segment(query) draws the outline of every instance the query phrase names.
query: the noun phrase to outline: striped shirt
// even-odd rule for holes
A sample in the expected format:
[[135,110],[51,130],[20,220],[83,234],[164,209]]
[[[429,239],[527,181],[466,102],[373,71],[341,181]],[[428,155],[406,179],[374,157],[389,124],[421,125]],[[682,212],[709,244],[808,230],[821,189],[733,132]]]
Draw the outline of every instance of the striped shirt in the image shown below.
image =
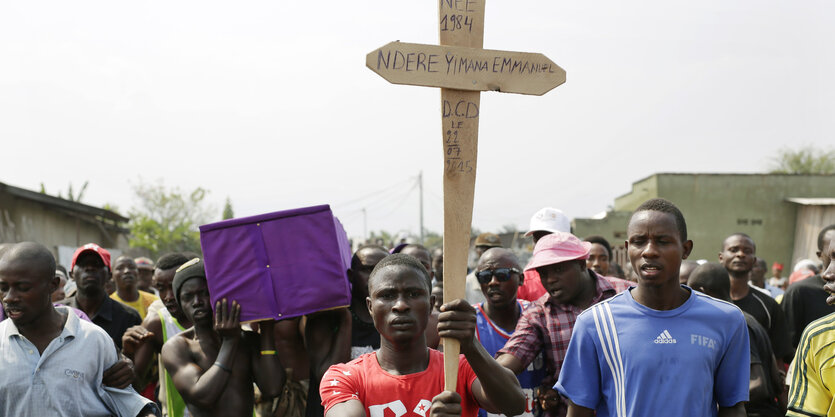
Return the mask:
[[[558,304],[550,300],[550,295],[546,293],[530,305],[522,314],[512,335],[505,346],[497,352],[497,356],[505,353],[513,355],[521,361],[526,368],[544,349],[547,371],[546,376],[543,382],[551,384],[555,382],[564,360],[576,319],[582,310],[574,305]],[[608,299],[632,286],[631,282],[620,279],[600,276],[589,270],[590,275],[594,278],[596,285],[595,294],[591,304]],[[567,410],[566,403],[561,403],[561,409]]]
[[635,301],[630,290],[592,307],[578,317],[573,336],[555,389],[579,406],[596,410],[597,417],[655,416],[700,417],[718,416],[718,407],[731,407],[748,400],[750,357],[747,326],[741,311],[733,304],[715,299],[693,290],[681,306],[671,310],[654,310]]
[[[514,331],[509,331],[500,327],[490,319],[484,309],[484,303],[474,305],[476,312],[476,336],[489,355],[493,355],[504,346]],[[540,386],[545,372],[543,359],[540,354],[526,369],[516,376],[526,398],[526,407],[524,412],[518,416],[525,417],[533,417],[535,408],[535,389]],[[517,300],[518,312],[522,313],[530,304],[527,300]],[[479,416],[483,417],[504,416],[501,414],[489,413],[483,409],[479,409]]]
[[789,395],[788,416],[835,416],[835,402],[833,402],[833,389],[835,389],[835,312],[810,323],[803,332],[798,346],[797,353],[792,369],[792,380]]

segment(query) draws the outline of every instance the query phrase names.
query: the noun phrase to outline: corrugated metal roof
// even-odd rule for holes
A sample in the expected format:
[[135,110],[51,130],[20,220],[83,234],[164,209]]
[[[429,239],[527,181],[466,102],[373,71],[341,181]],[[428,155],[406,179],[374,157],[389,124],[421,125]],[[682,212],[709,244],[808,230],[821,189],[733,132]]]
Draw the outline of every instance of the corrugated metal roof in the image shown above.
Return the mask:
[[111,211],[68,200],[16,187],[0,182],[0,191],[4,191],[12,195],[41,203],[47,205],[71,211],[99,217],[122,223],[128,222],[130,219]]
[[786,198],[787,201],[802,205],[813,205],[818,206],[831,205],[835,205],[835,198]]

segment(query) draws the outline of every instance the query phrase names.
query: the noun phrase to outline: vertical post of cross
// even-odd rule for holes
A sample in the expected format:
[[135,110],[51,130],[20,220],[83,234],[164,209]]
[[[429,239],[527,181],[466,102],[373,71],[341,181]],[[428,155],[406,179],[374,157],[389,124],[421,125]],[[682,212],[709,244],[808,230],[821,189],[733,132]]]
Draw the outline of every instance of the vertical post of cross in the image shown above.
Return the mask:
[[[443,188],[444,192],[444,300],[464,299],[471,228],[476,170],[480,92],[441,88],[442,116],[442,131],[444,158]],[[485,0],[439,0],[439,32],[441,45],[459,46],[482,49],[483,43]],[[445,390],[456,391],[460,346],[456,339],[443,338]]]
[[[466,278],[477,161],[478,125],[480,114],[480,91],[496,91],[525,94],[542,95],[566,81],[565,71],[540,53],[512,52],[483,49],[485,0],[438,0],[440,45],[428,45],[392,42],[366,55],[366,66],[390,82],[397,84],[440,87],[442,111],[442,140],[444,156],[444,301],[465,298]],[[457,340],[443,339],[444,355],[445,389],[453,392],[456,388],[460,346]]]

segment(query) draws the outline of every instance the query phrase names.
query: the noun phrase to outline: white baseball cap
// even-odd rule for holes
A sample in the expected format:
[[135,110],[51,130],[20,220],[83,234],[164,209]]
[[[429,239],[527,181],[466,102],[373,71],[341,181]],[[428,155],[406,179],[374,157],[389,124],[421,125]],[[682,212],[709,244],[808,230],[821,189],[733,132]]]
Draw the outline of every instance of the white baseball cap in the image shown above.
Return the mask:
[[545,207],[536,212],[531,218],[529,230],[524,236],[529,236],[538,231],[546,231],[552,233],[559,232],[570,233],[570,221],[566,215],[561,210],[550,207]]

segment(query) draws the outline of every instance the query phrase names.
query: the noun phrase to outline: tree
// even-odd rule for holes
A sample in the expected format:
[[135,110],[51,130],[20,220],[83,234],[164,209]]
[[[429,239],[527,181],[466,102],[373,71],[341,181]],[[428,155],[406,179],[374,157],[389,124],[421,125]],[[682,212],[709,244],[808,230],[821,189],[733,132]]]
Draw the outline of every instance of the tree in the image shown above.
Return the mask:
[[132,187],[139,204],[129,211],[129,227],[131,232],[130,243],[132,247],[144,248],[150,251],[152,256],[156,257],[164,253],[189,251],[201,253],[198,226],[210,222],[217,212],[203,201],[209,192],[199,187],[190,192],[184,192],[177,188],[166,189],[161,180],[150,185],[141,181]]
[[80,202],[88,186],[88,181],[85,181],[78,193],[74,195],[73,190],[72,183],[69,184],[68,188],[67,199],[71,201]]
[[[85,181],[81,188],[77,194],[74,193],[72,183],[69,183],[68,188],[67,195],[66,199],[72,201],[77,202],[81,202],[84,194],[89,184],[89,181]],[[45,186],[42,181],[40,184],[40,194],[47,194]],[[59,190],[58,197],[63,198],[62,194]]]
[[369,240],[372,244],[376,243],[377,239],[381,239],[383,243],[381,244],[384,246],[391,246],[393,239],[392,235],[388,232],[383,230],[376,232],[372,230],[369,233]]
[[222,218],[224,220],[230,219],[234,218],[234,214],[230,198],[228,197],[227,196],[223,211]]
[[835,150],[832,149],[828,150],[820,149],[810,146],[806,146],[796,150],[792,150],[787,148],[782,148],[775,157],[771,158],[771,169],[770,173],[781,174],[835,174]]
[[438,233],[433,231],[427,230],[425,233],[424,246],[430,250],[443,247],[443,236]]
[[105,203],[102,207],[102,209],[106,210],[119,214],[120,212],[118,206],[114,204],[110,203]]

